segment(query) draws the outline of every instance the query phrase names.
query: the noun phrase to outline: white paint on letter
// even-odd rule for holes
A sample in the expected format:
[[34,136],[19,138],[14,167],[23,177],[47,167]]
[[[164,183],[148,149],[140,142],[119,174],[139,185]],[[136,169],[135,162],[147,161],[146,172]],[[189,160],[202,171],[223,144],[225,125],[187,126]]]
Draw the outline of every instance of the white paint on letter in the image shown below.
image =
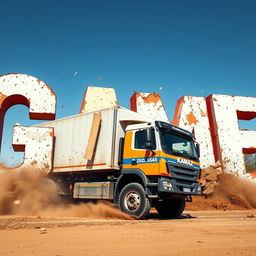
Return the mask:
[[201,152],[200,160],[200,164],[202,168],[207,167],[214,164],[215,162],[213,147],[210,131],[206,101],[204,97],[185,96],[181,98],[177,101],[177,103],[173,123],[175,125],[194,133],[196,140],[200,145],[200,154]]
[[84,96],[80,110],[80,113],[87,113],[100,110],[111,107],[116,106],[118,106],[115,90],[114,88],[110,88],[100,87],[89,86],[86,91],[84,95]]
[[217,138],[217,147],[219,144],[219,154],[218,156],[224,167],[228,172],[234,173],[242,177],[247,178],[251,178],[252,176],[246,172],[246,171],[243,153],[256,153],[256,131],[252,131],[242,130],[239,129],[238,119],[249,120],[256,117],[256,98],[254,97],[235,96],[219,95],[209,95],[212,112],[214,113],[215,120],[214,131]]
[[150,118],[156,120],[167,122],[169,122],[168,119],[165,109],[160,96],[158,93],[139,93],[137,92],[131,97],[130,102],[130,106],[131,110]]
[[[0,76],[0,145],[1,147],[2,132],[4,121],[5,112],[11,107],[18,104],[22,104],[28,107],[30,119],[43,120],[55,120],[56,104],[56,96],[52,89],[44,82],[37,78],[23,74],[8,74]],[[13,132],[13,146],[16,151],[24,151],[24,162],[19,166],[13,168],[28,166],[32,166],[48,172],[51,168],[53,145],[53,132],[52,128],[37,128],[31,127],[15,126]]]
[[13,139],[12,143],[14,150],[20,152],[24,152],[24,162],[18,168],[31,167],[38,169],[36,170],[40,170],[45,174],[49,173],[52,168],[52,156],[54,140],[54,132],[53,128],[26,127],[24,126],[14,126],[13,133]]

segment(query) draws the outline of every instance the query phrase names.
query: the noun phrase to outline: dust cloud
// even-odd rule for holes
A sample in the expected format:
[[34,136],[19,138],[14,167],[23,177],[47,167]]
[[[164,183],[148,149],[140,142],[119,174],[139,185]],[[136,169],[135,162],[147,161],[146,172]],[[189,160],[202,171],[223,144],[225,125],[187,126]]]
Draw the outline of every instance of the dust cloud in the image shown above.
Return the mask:
[[256,208],[256,184],[248,180],[244,179],[243,179],[232,174],[226,173],[222,173],[219,177],[218,185],[215,190],[213,195],[215,199],[216,198],[224,199],[226,201],[230,204],[235,205],[242,208],[249,209]]
[[[53,182],[40,175],[39,171],[31,170],[0,170],[0,215],[26,215],[35,216],[58,217],[76,217],[92,219],[134,219],[134,217],[126,214],[113,207],[111,203],[101,202],[96,204],[92,203],[71,204],[61,202],[57,194],[57,188]],[[193,197],[193,203],[187,203],[186,210],[211,210],[215,209],[226,210],[231,210],[256,209],[256,184],[233,175],[221,172],[219,167],[215,168],[212,167],[205,172],[203,185],[206,192],[203,197]],[[216,173],[214,175],[214,168]]]
[[115,208],[110,204],[100,202],[96,204],[91,203],[73,204],[64,203],[60,201],[57,195],[57,188],[52,181],[40,175],[39,171],[31,170],[15,170],[1,171],[0,169],[0,215],[27,215],[36,216],[59,217],[83,217],[91,219],[133,219],[134,217],[125,214]]
[[203,179],[202,183],[203,187],[203,197],[193,197],[193,203],[188,203],[186,209],[189,210],[210,210],[214,209],[225,210],[231,210],[256,209],[256,183],[239,177],[233,174],[223,172],[218,163],[217,165],[208,167],[203,170]]

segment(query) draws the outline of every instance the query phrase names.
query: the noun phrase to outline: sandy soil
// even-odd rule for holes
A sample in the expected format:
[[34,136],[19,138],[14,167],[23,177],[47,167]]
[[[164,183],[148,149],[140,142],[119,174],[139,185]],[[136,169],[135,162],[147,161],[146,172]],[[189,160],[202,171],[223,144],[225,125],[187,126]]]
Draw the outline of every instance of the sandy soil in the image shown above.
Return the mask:
[[208,256],[235,255],[256,255],[256,184],[225,173],[218,176],[214,168],[206,171],[204,186],[206,193],[204,197],[194,197],[192,203],[187,203],[186,210],[180,219],[160,219],[154,209],[147,220],[138,220],[121,212],[110,204],[106,202],[79,204],[69,204],[61,202],[56,197],[56,186],[35,172],[29,170],[0,173],[0,255],[17,255],[21,256],[38,255],[52,255],[56,256],[75,255],[155,255],[163,256],[172,255],[204,255]]
[[108,219],[92,220],[84,218],[56,218],[9,216],[1,216],[0,219],[2,230],[0,230],[0,255],[53,255],[57,256],[74,255],[157,255],[165,256],[170,255],[205,255],[209,256],[214,255],[256,255],[256,210],[245,211],[186,211],[180,219],[158,219],[157,213],[152,213],[149,219],[141,221],[135,220],[112,220]]

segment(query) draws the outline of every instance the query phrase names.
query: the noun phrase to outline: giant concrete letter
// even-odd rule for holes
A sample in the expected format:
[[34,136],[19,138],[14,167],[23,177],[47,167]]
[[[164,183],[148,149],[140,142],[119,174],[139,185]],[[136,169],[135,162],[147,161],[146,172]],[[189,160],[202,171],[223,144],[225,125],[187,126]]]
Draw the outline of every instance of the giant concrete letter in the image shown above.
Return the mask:
[[205,98],[202,97],[184,96],[177,101],[173,122],[173,124],[194,133],[197,141],[200,145],[201,156],[200,157],[200,162],[202,167],[207,167],[215,163],[212,140],[211,139],[210,128],[208,119],[208,115],[206,102]]
[[156,93],[141,93],[135,92],[137,93],[134,93],[130,100],[130,107],[132,111],[138,112],[138,113],[151,118],[157,120],[168,122],[168,118],[161,99],[160,95]]
[[31,166],[39,170],[40,170],[46,174],[51,170],[52,166],[53,149],[54,137],[54,128],[29,127],[15,125],[13,131],[13,140],[12,144],[15,151],[18,152],[24,152],[24,162],[19,167]]
[[99,87],[89,86],[86,91],[81,105],[80,112],[81,113],[87,113],[100,110],[118,105],[118,103],[116,97],[115,89],[113,88],[109,88]]
[[256,131],[239,130],[238,120],[250,120],[256,117],[256,98],[254,97],[233,96],[219,95],[210,95],[207,99],[210,113],[211,113],[210,121],[214,147],[219,150],[215,150],[215,157],[220,160],[223,166],[227,171],[236,173],[238,176],[252,178],[246,171],[243,153],[249,154],[256,153]]
[[[34,77],[23,74],[7,74],[0,77],[0,145],[1,145],[3,122],[4,124],[4,117],[7,110],[12,106],[19,104],[23,104],[29,108],[29,115],[31,119],[51,120],[55,120],[56,104],[56,96],[50,87],[42,81]],[[24,127],[20,126],[14,128],[14,134],[13,143],[14,150],[21,151],[25,151],[25,160],[21,166],[24,166],[28,164],[29,160],[40,162],[40,165],[48,168],[47,172],[51,168],[50,164],[51,160],[47,158],[50,157],[53,145],[53,130],[48,128]],[[45,154],[48,157],[36,157],[33,159],[27,156],[31,156],[37,154],[37,156]],[[45,142],[50,143],[50,146],[46,148],[43,146]],[[40,150],[40,153],[34,153]]]

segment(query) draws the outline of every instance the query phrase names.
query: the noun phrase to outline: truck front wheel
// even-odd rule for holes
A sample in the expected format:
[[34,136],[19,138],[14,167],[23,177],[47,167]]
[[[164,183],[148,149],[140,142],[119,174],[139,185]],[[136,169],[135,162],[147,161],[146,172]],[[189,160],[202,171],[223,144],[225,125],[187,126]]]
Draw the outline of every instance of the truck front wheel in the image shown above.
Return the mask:
[[156,203],[155,207],[160,217],[168,218],[172,218],[179,217],[182,213],[184,211],[185,205],[185,198],[179,198],[177,199],[163,199],[163,200]]
[[136,217],[140,219],[144,219],[148,214],[150,210],[151,206],[151,205],[148,199],[145,194],[145,191],[141,184],[137,183],[131,183],[127,185],[121,190],[121,191],[118,202],[119,207],[123,212],[131,215],[135,215]]

